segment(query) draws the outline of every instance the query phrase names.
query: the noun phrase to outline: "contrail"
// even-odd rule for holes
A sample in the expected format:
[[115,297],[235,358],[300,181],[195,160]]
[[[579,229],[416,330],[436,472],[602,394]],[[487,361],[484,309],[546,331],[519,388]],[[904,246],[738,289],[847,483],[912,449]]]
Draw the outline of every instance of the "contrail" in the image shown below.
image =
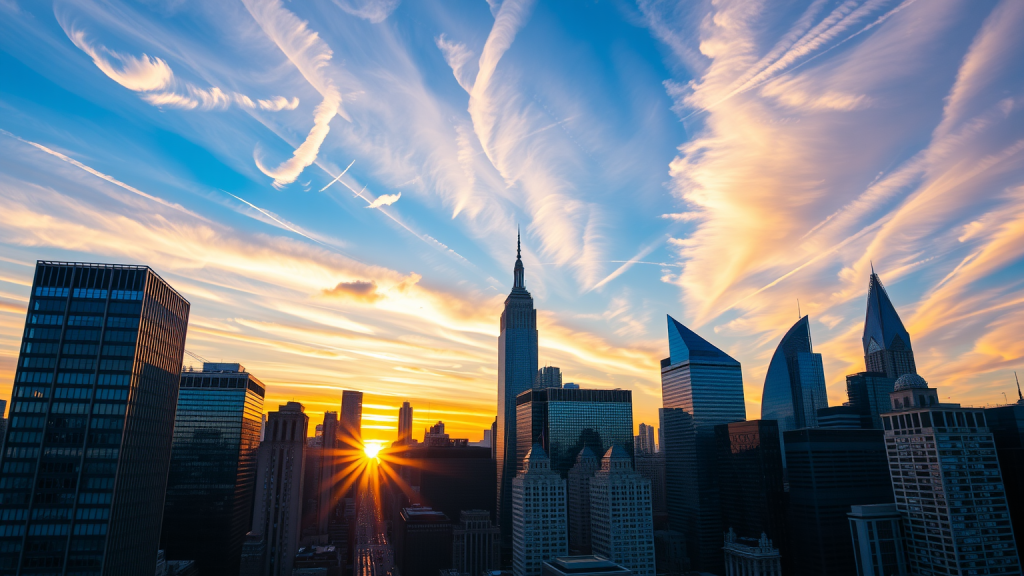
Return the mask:
[[331,246],[304,233],[294,228],[287,223],[281,220],[271,213],[263,209],[232,193],[221,190],[225,193],[242,202],[276,222],[285,228],[295,233],[326,247],[331,247]]
[[318,191],[322,192],[339,180],[349,169],[353,165],[355,160],[353,159],[347,167],[336,177],[330,182]]

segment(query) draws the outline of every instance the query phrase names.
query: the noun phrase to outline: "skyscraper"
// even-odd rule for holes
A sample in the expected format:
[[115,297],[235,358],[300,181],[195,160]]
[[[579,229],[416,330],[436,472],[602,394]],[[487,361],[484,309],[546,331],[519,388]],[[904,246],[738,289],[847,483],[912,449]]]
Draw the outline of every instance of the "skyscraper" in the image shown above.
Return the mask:
[[329,523],[331,516],[334,512],[340,499],[340,492],[338,488],[337,473],[339,440],[338,439],[339,420],[337,412],[325,411],[322,427],[322,447],[320,453],[319,477],[317,481],[318,489],[318,511],[317,515],[318,535],[325,535],[329,533]]
[[617,445],[607,451],[602,460],[601,467],[590,482],[591,496],[592,549],[595,555],[603,557],[629,568],[635,576],[655,576],[655,556],[650,481],[633,471],[632,458],[627,451]]
[[567,486],[568,526],[569,534],[569,549],[574,554],[589,554],[591,550],[591,516],[590,483],[594,474],[600,467],[600,462],[589,446],[584,446],[577,456],[575,465],[568,471]]
[[790,491],[787,515],[791,528],[788,548],[792,561],[794,576],[852,576],[854,572],[853,548],[847,515],[853,505],[892,503],[893,499],[881,431],[868,429],[838,429],[808,428],[784,432],[784,438]]
[[453,567],[460,575],[477,576],[487,571],[499,570],[501,560],[500,531],[491,521],[491,513],[486,510],[463,510],[460,514],[460,521],[453,529]]
[[[1018,389],[1020,399],[1014,404],[986,409],[985,414],[986,422],[993,435],[1000,467],[1005,485],[1009,487],[1016,486],[1024,486],[1024,397]],[[1024,490],[1007,489],[1006,494],[1018,551],[1024,548]]]
[[541,444],[551,460],[552,469],[564,477],[573,464],[577,453],[586,445],[596,454],[602,454],[613,445],[624,446],[631,455],[633,446],[632,403],[632,390],[606,390],[550,388],[541,390],[533,389],[520,394],[516,399],[517,436],[523,441],[518,445],[517,463],[521,463],[528,450],[527,441]]
[[723,541],[717,479],[717,464],[714,429],[715,425],[746,420],[740,363],[709,343],[669,316],[668,323],[670,357],[661,361],[661,369],[664,410],[662,414],[666,456],[667,495],[671,527],[686,535],[689,556],[694,569],[721,573],[724,568],[722,552]]
[[11,415],[2,460],[3,479],[0,496],[5,508],[0,519],[0,574],[35,573],[39,566],[56,573],[97,574],[140,574],[153,572],[159,542],[181,366],[190,305],[148,266],[138,266],[38,261],[36,266],[11,403]]
[[887,377],[895,379],[904,374],[916,372],[916,366],[909,334],[905,328],[878,276],[872,268],[869,284],[866,316],[862,340],[867,372],[884,373]]
[[238,573],[243,542],[251,524],[257,453],[265,392],[263,384],[240,364],[204,363],[201,372],[183,372],[181,376],[161,536],[161,546],[168,560],[194,560],[200,575],[213,576]]
[[398,523],[395,527],[395,564],[403,576],[436,576],[441,570],[451,568],[453,547],[452,521],[443,513],[424,506],[414,505],[401,510]]
[[294,557],[299,548],[302,504],[302,491],[308,418],[301,403],[289,402],[269,414],[264,442],[259,446],[256,482],[256,494],[251,534],[261,536],[264,543],[263,576],[291,576]]
[[[511,483],[517,472],[517,445],[516,398],[523,392],[531,388],[538,369],[538,336],[533,299],[525,287],[524,270],[517,237],[517,257],[514,268],[514,282],[512,290],[504,302],[504,309],[501,315],[498,356],[498,410],[494,440],[497,471],[497,518],[504,542],[509,544],[512,532],[512,512]],[[532,440],[526,438],[527,446]]]
[[890,396],[895,384],[895,378],[882,373],[872,372],[861,372],[846,376],[849,405],[859,413],[870,418],[872,427],[876,429],[882,429],[881,414],[891,409]]
[[512,482],[513,502],[513,576],[540,576],[543,562],[552,558],[568,555],[566,515],[566,481],[551,469],[550,462],[540,444],[534,444],[521,469]]
[[[893,411],[882,415],[888,461],[897,508],[903,518],[908,552],[908,568],[912,574],[924,576],[975,574],[1021,574],[1021,568],[1007,504],[1007,489],[1001,474],[992,432],[988,429],[984,410],[940,402],[938,392],[917,374],[905,374],[897,379],[892,396]],[[922,474],[922,462],[942,463],[929,465]]]
[[363,393],[359,391],[343,390],[338,434],[342,450],[362,450],[361,426]]
[[903,532],[901,516],[895,504],[877,504],[873,505],[853,505],[848,515],[853,542],[856,576],[875,576],[880,574],[888,576],[908,576],[906,565],[906,545]]
[[656,452],[655,435],[655,427],[642,423],[638,426],[638,434],[636,438],[634,454],[638,454],[652,455]]
[[780,431],[817,426],[816,411],[828,406],[821,354],[813,352],[808,316],[803,316],[789,330],[781,340],[770,362],[763,390],[761,420],[777,420]]
[[651,455],[637,455],[634,460],[636,472],[651,481],[652,501],[652,506],[655,528],[660,529],[668,525],[668,512],[666,498],[666,470],[665,457],[663,452]]
[[409,402],[405,401],[399,411],[397,444],[407,444],[412,441],[413,409]]
[[535,389],[554,388],[562,388],[562,375],[560,370],[558,367],[548,366],[538,369],[537,377],[534,386]]

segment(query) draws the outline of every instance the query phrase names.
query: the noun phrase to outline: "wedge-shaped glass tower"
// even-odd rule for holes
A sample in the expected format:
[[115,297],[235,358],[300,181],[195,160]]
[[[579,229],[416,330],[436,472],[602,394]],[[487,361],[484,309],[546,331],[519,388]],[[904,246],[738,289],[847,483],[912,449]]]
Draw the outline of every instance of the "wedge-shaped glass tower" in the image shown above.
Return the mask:
[[803,316],[784,336],[776,349],[769,366],[763,390],[761,420],[777,420],[781,431],[817,426],[816,410],[828,406],[821,354],[813,353],[808,316]]
[[869,285],[866,316],[862,341],[863,345],[867,372],[883,373],[889,378],[895,379],[904,374],[917,373],[910,337],[878,276],[872,269]]

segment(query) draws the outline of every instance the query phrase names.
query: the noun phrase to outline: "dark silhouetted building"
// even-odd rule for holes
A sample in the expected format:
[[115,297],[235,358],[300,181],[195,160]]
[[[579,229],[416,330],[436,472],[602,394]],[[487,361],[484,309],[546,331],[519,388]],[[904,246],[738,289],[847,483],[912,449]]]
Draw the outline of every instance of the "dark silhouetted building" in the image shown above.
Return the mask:
[[662,417],[670,526],[686,535],[689,556],[693,569],[721,573],[724,568],[722,551],[723,537],[718,489],[717,458],[714,426],[746,419],[740,363],[709,343],[669,316],[668,325],[670,357],[661,361],[663,406]]
[[300,545],[300,528],[302,516],[302,492],[308,428],[308,419],[301,404],[295,401],[279,406],[279,411],[268,413],[266,433],[258,451],[255,502],[251,534],[260,536],[264,543],[263,576],[291,576],[294,559]]
[[657,447],[655,441],[655,427],[642,423],[638,427],[638,434],[635,439],[635,446],[634,455],[646,454],[650,455],[657,452]]
[[655,530],[654,535],[656,566],[657,575],[670,576],[682,576],[688,572],[690,567],[689,560],[686,552],[685,537],[683,533],[671,530]]
[[588,554],[591,549],[591,514],[590,483],[596,471],[600,469],[600,462],[589,446],[585,446],[576,457],[576,462],[567,475],[567,504],[569,539],[569,551],[574,554]]
[[556,388],[562,388],[562,376],[560,368],[552,366],[546,366],[538,369],[537,377],[533,387],[537,389]]
[[893,503],[893,495],[886,458],[884,441],[880,430],[854,430],[817,428],[786,431],[784,436],[790,492],[787,517],[790,527],[788,548],[792,557],[795,576],[845,576],[854,574],[853,550],[847,515],[853,505]]
[[251,526],[257,455],[265,391],[263,384],[239,364],[204,363],[201,372],[188,371],[181,374],[161,538],[161,544],[168,560],[195,560],[199,575],[216,576],[237,573],[244,539]]
[[890,398],[895,382],[895,378],[891,378],[882,373],[862,372],[846,376],[847,392],[850,407],[870,419],[870,427],[877,429],[882,429],[881,414],[891,409]]
[[389,466],[405,485],[404,490],[394,482],[388,483],[388,517],[394,524],[401,509],[417,503],[441,512],[451,518],[458,518],[462,510],[485,510],[492,511],[495,504],[495,467],[488,448],[462,444],[442,447],[430,447],[419,444],[388,449],[382,466]]
[[725,568],[724,576],[783,576],[784,572],[782,567],[779,550],[774,547],[772,540],[762,533],[759,538],[751,538],[739,537],[730,527],[725,536],[724,554]]
[[539,575],[544,576],[631,576],[634,572],[605,558],[593,555],[586,555],[582,556],[569,556],[552,558],[543,562]]
[[817,426],[817,410],[828,406],[822,360],[821,355],[813,352],[808,316],[804,316],[788,330],[780,342],[770,362],[763,389],[761,419],[766,420],[776,420],[781,431]]
[[856,576],[908,576],[906,558],[907,554],[903,533],[901,516],[895,504],[878,504],[874,505],[853,505],[848,515],[853,544]]
[[1024,542],[1024,397],[1015,404],[986,409],[985,418],[994,440],[1002,476],[1006,487],[1006,496],[1018,551],[1022,549]]
[[412,442],[413,409],[409,402],[405,401],[399,410],[398,427],[398,436],[395,444],[408,444]]
[[[758,540],[763,532],[782,553],[787,563],[785,509],[786,497],[778,423],[773,420],[753,420],[715,426],[718,448],[718,465],[723,528],[734,530],[738,538]],[[738,541],[746,546],[750,542]]]
[[460,522],[453,527],[452,566],[460,575],[477,576],[486,572],[500,569],[501,558],[500,531],[491,521],[491,513],[486,510],[463,510],[460,514]]
[[659,529],[668,525],[668,515],[666,497],[666,475],[665,458],[663,452],[652,455],[636,455],[635,460],[635,467],[636,471],[651,482],[652,502],[652,510],[655,528]]
[[[632,455],[633,441],[632,408],[632,392],[628,390],[608,390],[550,388],[541,390],[528,390],[516,398],[517,434],[519,438],[528,439],[543,446],[551,461],[552,469],[565,478],[577,455],[587,445],[595,454],[603,454],[613,445],[621,445]],[[521,464],[531,445],[519,443],[517,461]]]
[[403,576],[435,576],[443,569],[452,568],[452,522],[443,512],[433,510],[429,507],[413,506],[402,509],[395,539],[395,556],[396,564]]
[[[493,440],[497,471],[497,521],[501,529],[503,546],[510,547],[512,534],[512,481],[516,474],[518,449],[516,412],[517,396],[531,388],[538,372],[538,333],[533,299],[525,287],[525,275],[517,237],[517,257],[514,267],[514,282],[512,290],[506,299],[500,321],[498,360],[498,412]],[[532,441],[528,438],[523,441],[528,448]]]
[[136,266],[38,261],[32,284],[21,351],[17,364],[2,465],[0,532],[0,574],[61,573],[92,574],[152,574],[159,542],[171,449],[179,382],[190,304],[148,266]]
[[874,428],[871,416],[864,414],[859,408],[848,405],[825,407],[817,410],[818,420],[817,427],[826,428],[851,429],[861,429]]
[[[919,375],[907,373],[898,378],[891,396],[893,411],[882,415],[888,459],[896,505],[903,518],[908,554],[908,568],[912,574],[1021,574],[1021,569],[1007,505],[1007,488],[1002,478],[993,435],[987,427],[985,411],[939,401],[938,392]],[[940,462],[923,473],[922,462]]]
[[893,379],[908,373],[916,373],[916,366],[909,334],[903,324],[878,276],[872,268],[869,284],[869,291],[867,301],[867,309],[862,340],[865,358],[866,372],[881,373]]

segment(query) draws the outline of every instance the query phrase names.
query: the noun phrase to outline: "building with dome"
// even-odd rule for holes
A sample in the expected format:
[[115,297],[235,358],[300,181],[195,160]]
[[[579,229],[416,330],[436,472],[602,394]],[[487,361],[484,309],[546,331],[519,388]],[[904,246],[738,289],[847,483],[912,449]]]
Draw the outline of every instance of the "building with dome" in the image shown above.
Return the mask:
[[882,415],[887,455],[897,509],[903,517],[910,573],[925,576],[972,574],[1021,574],[1020,563],[1008,511],[1006,492],[992,434],[983,409],[966,408],[954,403],[941,403],[936,389],[915,373],[904,373],[897,378],[891,396],[891,409]]

